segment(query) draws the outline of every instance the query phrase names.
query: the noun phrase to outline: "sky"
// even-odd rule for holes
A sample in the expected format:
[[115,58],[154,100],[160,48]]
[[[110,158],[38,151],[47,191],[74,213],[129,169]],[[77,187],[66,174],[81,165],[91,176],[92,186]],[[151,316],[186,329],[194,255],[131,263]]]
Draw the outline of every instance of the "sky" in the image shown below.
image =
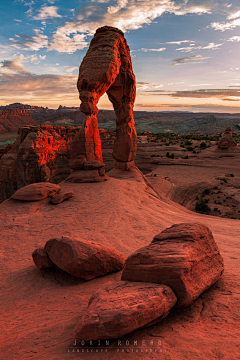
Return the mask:
[[[89,44],[97,28],[106,25],[117,27],[123,31],[131,52],[132,62],[137,84],[137,93],[134,110],[162,111],[227,112],[240,114],[240,0],[218,0],[158,0],[67,0],[9,0],[0,2],[0,106],[16,102],[53,108],[60,106],[79,106],[80,102],[76,85],[79,66],[88,49]],[[99,109],[113,109],[106,94],[99,101]]]

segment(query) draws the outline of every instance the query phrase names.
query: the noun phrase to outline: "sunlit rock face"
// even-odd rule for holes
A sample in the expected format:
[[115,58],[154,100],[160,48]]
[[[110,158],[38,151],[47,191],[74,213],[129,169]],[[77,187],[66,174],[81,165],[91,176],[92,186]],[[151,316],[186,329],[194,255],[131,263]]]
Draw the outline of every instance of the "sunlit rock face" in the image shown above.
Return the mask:
[[0,161],[0,200],[2,201],[10,197],[16,190],[29,184],[48,181],[57,183],[65,179],[70,173],[68,162],[70,157],[69,153],[70,141],[72,141],[78,130],[76,127],[68,128],[57,126],[44,125],[40,126],[26,126],[19,129],[17,138],[12,147],[7,153],[3,155]]
[[71,159],[75,159],[78,155],[85,155],[87,160],[95,160],[102,161],[101,144],[96,116],[98,112],[97,104],[101,96],[106,92],[113,105],[116,115],[116,137],[113,149],[113,158],[118,161],[123,162],[129,162],[135,159],[137,146],[137,137],[134,123],[133,106],[136,94],[136,90],[135,77],[133,72],[129,48],[125,38],[123,32],[116,28],[105,26],[97,30],[90,44],[88,51],[81,64],[79,70],[79,75],[77,85],[81,102],[80,110],[86,114],[82,127],[71,146]]

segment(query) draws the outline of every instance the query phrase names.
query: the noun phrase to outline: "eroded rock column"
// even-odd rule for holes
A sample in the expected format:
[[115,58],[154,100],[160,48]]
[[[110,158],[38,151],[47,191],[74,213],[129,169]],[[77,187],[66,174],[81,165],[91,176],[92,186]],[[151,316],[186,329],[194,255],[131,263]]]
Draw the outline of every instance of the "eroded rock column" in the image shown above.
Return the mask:
[[[127,44],[122,31],[116,28],[105,26],[96,31],[86,55],[80,65],[77,85],[81,102],[80,110],[86,114],[82,128],[72,143],[70,167],[76,171],[76,163],[80,163],[84,161],[96,160],[102,162],[101,144],[99,135],[97,119],[96,117],[98,112],[97,104],[101,96],[106,92],[113,105],[116,115],[116,138],[113,149],[113,157],[116,161],[116,167],[125,170],[130,168],[136,156],[137,142],[137,137],[134,123],[133,110],[133,106],[136,94],[135,77],[133,73],[129,48]],[[75,161],[77,158],[82,160]],[[81,168],[85,168],[83,164]]]

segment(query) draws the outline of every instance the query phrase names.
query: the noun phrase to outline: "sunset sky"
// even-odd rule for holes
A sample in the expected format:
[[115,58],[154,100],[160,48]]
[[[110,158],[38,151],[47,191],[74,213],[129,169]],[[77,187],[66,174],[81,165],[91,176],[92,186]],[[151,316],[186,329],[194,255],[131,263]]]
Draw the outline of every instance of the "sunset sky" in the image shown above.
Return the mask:
[[[124,33],[131,51],[133,67],[137,83],[137,97],[135,103],[135,110],[174,110],[228,112],[240,112],[240,1],[216,0],[197,1],[193,0],[115,0],[86,0],[48,0],[44,1],[38,0],[1,1],[0,8],[1,19],[0,24],[0,106],[15,102],[56,108],[60,105],[71,106],[80,106],[76,84],[79,66],[87,50],[95,30],[100,26],[109,25],[120,28]],[[108,109],[113,108],[105,94],[99,102],[99,108]]]

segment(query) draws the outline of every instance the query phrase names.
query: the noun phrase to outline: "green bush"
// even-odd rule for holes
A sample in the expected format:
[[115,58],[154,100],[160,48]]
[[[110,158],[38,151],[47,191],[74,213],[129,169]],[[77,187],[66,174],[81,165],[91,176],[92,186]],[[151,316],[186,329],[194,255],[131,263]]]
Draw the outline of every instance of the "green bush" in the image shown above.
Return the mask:
[[208,212],[211,211],[210,207],[208,206],[206,201],[202,199],[201,202],[197,202],[195,207],[195,211],[199,213],[202,213],[203,214]]
[[200,145],[201,150],[202,149],[206,149],[207,146],[205,142],[202,142]]

